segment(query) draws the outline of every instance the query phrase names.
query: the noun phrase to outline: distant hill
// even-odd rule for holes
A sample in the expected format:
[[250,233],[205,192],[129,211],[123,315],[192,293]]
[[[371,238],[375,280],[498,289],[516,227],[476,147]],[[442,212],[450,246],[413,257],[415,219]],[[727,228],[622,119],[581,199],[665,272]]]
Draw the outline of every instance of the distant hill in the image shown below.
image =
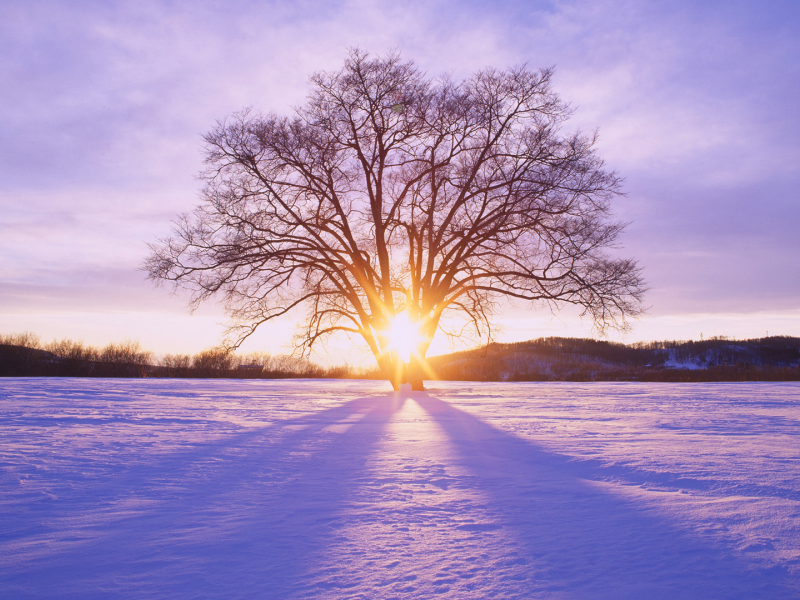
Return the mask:
[[510,344],[494,343],[478,349],[433,357],[429,361],[438,378],[446,380],[497,381],[603,381],[626,380],[659,381],[800,380],[800,337],[773,336],[765,338],[746,340],[733,340],[721,337],[700,341],[684,341],[625,344],[589,339],[551,337]]

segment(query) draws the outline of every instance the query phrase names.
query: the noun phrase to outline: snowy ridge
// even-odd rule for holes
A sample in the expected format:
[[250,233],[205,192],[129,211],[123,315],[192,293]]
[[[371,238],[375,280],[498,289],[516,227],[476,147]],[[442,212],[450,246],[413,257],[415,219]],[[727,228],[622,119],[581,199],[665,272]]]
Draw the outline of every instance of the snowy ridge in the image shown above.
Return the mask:
[[703,375],[708,380],[800,380],[800,338],[777,337],[738,341],[716,338],[698,342],[658,342],[628,345],[588,339],[562,338],[547,338],[512,344],[492,344],[479,349],[431,358],[430,362],[440,379],[476,381],[542,381],[565,380],[569,381],[622,380],[667,381],[676,380],[676,375],[667,371],[714,371]]
[[0,381],[0,449],[2,456],[0,511],[0,598],[705,598],[800,598],[800,467],[797,456],[800,427],[800,384],[505,384],[435,383],[427,393],[393,394],[376,382],[300,380],[286,381],[21,379]]

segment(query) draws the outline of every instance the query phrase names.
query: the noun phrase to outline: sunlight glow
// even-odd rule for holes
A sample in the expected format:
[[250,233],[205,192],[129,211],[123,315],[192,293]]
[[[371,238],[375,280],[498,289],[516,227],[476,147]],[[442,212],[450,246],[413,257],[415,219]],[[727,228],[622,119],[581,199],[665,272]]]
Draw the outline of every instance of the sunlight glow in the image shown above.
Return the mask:
[[384,332],[389,341],[389,350],[398,352],[402,360],[408,363],[412,354],[416,351],[418,345],[423,341],[424,337],[420,332],[417,324],[411,322],[408,316],[407,312],[403,311],[396,315],[392,320],[388,329]]

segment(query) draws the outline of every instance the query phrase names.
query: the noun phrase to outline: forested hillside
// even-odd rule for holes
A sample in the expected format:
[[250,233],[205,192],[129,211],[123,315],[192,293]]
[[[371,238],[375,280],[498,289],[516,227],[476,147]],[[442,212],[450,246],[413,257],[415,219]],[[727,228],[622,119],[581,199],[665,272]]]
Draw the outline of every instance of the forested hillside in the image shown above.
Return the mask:
[[746,340],[733,340],[721,337],[700,341],[668,341],[632,344],[628,345],[600,340],[551,337],[511,344],[491,344],[479,349],[430,358],[430,364],[440,379],[454,380],[499,381],[549,381],[556,380],[579,381],[611,380],[678,381],[750,380],[800,380],[800,337],[774,336],[766,338]]

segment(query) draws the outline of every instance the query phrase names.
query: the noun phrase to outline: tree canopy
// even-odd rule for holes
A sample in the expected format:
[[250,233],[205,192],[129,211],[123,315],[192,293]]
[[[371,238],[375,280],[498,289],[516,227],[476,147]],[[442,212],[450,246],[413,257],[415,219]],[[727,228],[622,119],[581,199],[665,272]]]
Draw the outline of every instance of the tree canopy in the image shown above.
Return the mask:
[[[449,315],[480,334],[489,332],[497,304],[503,297],[549,305],[576,304],[601,329],[626,326],[628,316],[639,314],[644,285],[635,261],[609,256],[624,225],[612,219],[609,202],[620,193],[620,180],[595,153],[596,135],[560,131],[571,111],[552,89],[552,69],[485,69],[460,82],[448,77],[431,79],[397,55],[376,58],[355,49],[339,71],[314,74],[308,102],[290,117],[244,110],[223,121],[205,136],[207,166],[201,205],[178,219],[172,237],[154,244],[146,266],[151,278],[191,290],[194,303],[221,296],[231,317],[232,344],[239,344],[262,324],[303,305],[309,313],[298,346],[306,351],[326,336],[342,331],[362,338],[395,388],[406,379],[419,390],[426,375],[425,356],[435,334],[444,327]],[[398,341],[398,329],[406,332],[405,342]]]

